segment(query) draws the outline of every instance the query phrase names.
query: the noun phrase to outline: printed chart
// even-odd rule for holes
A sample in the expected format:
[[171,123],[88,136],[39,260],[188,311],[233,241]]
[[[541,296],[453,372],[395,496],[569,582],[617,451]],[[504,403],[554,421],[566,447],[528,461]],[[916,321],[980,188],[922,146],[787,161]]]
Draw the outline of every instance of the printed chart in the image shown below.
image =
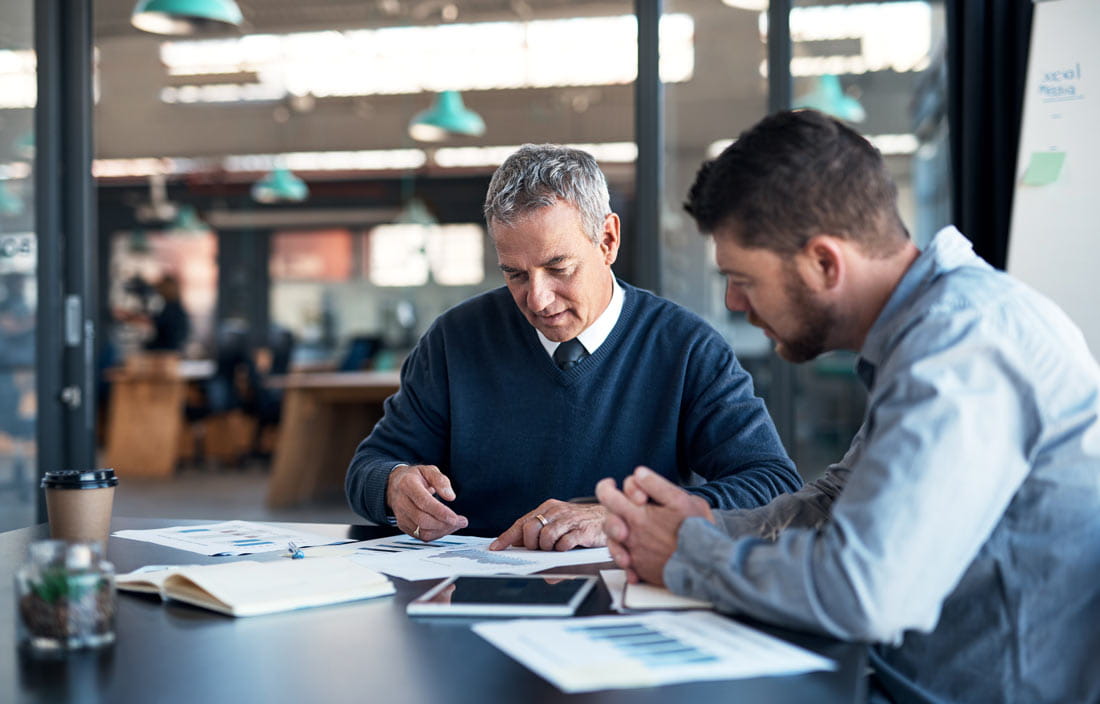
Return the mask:
[[605,689],[645,687],[680,682],[744,678],[836,669],[833,661],[711,612],[698,611],[686,613],[657,612],[641,616],[617,616],[574,619],[530,619],[475,624],[474,631],[566,693]]
[[115,531],[112,536],[153,543],[208,556],[231,556],[281,551],[287,551],[291,542],[300,547],[337,544],[350,541],[319,534],[273,527],[269,525],[242,521],[230,521],[214,524],[177,526],[159,529]]
[[437,579],[459,574],[529,574],[553,567],[611,561],[607,548],[576,549],[564,552],[549,552],[512,548],[500,551],[491,551],[487,549],[493,538],[465,536],[451,536],[431,542],[422,542],[407,535],[361,542],[354,546],[354,560],[359,564],[390,575],[410,580]]

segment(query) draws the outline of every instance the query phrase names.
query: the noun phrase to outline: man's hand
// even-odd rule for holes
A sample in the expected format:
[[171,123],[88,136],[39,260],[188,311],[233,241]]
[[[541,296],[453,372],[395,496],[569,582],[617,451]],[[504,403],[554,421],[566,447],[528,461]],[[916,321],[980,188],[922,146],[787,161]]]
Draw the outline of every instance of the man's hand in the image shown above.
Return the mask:
[[603,524],[608,512],[599,504],[577,504],[550,499],[518,519],[489,546],[489,550],[500,550],[512,546],[521,546],[531,549],[566,551],[576,547],[599,547],[605,544]]
[[406,533],[425,541],[435,540],[467,526],[469,521],[440,502],[437,497],[450,501],[455,500],[455,493],[448,478],[436,466],[426,465],[399,466],[391,472],[387,482],[386,502],[397,521],[397,526]]
[[646,467],[638,467],[633,474],[624,481],[622,492],[618,490],[613,479],[608,478],[600,481],[596,487],[596,495],[609,514],[604,526],[608,547],[615,562],[626,571],[628,580],[633,583],[641,580],[663,586],[663,569],[676,548],[678,531],[684,518],[700,515],[713,523],[714,517],[706,501],[681,489]]

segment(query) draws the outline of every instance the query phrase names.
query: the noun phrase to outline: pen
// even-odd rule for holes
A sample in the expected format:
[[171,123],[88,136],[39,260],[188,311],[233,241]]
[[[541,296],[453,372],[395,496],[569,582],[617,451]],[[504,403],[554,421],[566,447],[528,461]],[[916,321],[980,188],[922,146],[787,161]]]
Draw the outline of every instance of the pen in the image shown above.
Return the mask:
[[591,504],[598,503],[598,500],[596,496],[582,496],[580,497],[575,497],[568,500],[568,503],[581,504]]
[[288,550],[292,559],[301,559],[305,557],[304,552],[292,541],[288,541]]

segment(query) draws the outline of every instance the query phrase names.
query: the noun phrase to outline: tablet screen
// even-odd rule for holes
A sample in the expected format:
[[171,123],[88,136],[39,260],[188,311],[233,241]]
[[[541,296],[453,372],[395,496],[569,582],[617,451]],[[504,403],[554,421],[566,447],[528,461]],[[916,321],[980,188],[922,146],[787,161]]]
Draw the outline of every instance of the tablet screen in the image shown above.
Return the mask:
[[571,615],[592,588],[595,578],[590,576],[562,575],[483,575],[479,576],[459,576],[450,578],[410,603],[406,610],[411,614],[498,615]]

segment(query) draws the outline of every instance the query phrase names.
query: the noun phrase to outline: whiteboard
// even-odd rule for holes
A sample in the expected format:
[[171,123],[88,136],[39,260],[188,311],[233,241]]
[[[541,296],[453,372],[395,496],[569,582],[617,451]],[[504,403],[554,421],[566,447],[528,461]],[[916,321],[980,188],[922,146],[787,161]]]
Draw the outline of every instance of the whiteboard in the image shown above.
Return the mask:
[[1082,329],[1094,357],[1100,357],[1100,137],[1100,0],[1047,0],[1035,4],[1007,265],[1007,271],[1054,300]]

